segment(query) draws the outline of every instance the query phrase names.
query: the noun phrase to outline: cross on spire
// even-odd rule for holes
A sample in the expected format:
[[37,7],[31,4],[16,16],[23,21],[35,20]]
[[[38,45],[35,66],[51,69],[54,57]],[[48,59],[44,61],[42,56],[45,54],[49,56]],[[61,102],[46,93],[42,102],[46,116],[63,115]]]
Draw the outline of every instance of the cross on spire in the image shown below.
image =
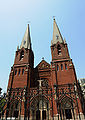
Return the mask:
[[53,20],[55,20],[55,16],[53,16]]
[[58,37],[60,36],[56,35],[56,39],[60,38]]

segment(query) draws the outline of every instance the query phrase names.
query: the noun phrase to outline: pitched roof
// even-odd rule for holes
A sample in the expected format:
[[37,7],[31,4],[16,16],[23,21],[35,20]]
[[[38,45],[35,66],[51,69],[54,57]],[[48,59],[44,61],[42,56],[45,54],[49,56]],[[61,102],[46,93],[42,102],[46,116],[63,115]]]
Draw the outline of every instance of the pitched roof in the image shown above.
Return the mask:
[[43,69],[50,68],[50,64],[48,63],[44,60],[42,60],[36,67],[36,68],[41,69]]

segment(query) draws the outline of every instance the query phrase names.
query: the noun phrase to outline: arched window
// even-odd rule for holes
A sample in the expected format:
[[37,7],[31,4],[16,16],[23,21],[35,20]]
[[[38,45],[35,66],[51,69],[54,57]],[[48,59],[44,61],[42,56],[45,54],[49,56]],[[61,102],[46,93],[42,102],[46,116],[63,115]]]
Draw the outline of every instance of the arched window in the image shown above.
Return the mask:
[[22,49],[20,56],[20,61],[24,56],[24,51]]
[[61,49],[60,45],[57,46],[58,54],[59,55],[61,55]]
[[61,70],[63,70],[63,64],[61,64]]
[[57,71],[59,71],[59,65],[57,65]]
[[65,68],[67,71],[67,64],[65,64]]

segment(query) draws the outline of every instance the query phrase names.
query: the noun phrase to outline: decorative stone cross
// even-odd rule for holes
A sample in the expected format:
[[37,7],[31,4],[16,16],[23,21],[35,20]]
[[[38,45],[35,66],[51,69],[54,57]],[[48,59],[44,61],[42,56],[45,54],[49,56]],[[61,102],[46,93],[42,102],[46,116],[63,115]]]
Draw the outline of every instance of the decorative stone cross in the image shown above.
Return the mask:
[[37,80],[39,83],[39,88],[43,87],[42,86],[42,81],[44,80]]

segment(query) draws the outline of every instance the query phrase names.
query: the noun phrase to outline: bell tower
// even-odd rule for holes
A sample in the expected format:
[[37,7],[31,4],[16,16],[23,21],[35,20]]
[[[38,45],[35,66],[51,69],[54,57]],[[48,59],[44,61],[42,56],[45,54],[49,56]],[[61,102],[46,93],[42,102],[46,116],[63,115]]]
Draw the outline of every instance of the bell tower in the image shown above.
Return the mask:
[[67,59],[71,58],[69,56],[66,40],[65,42],[65,39],[63,40],[62,36],[58,27],[54,18],[53,27],[53,40],[51,42],[51,47],[52,61],[54,61],[60,59],[66,59],[69,58]]
[[24,36],[22,41],[21,44],[20,49],[18,46],[17,49],[15,56],[14,65],[12,66],[9,78],[8,88],[22,88],[30,86],[31,82],[30,84],[30,79],[33,79],[31,78],[32,76],[32,72],[34,65],[34,55],[32,50],[31,43],[30,32],[29,25],[28,25]]
[[67,44],[64,38],[64,41],[63,38],[61,34],[57,24],[55,20],[54,18],[53,25],[53,40],[51,42],[51,46],[52,62],[52,67],[55,66],[56,74],[55,72],[56,76],[56,78],[55,85],[57,80],[57,84],[66,84],[70,83],[69,84],[73,83],[77,81],[76,77],[75,70],[72,60],[69,55]]

